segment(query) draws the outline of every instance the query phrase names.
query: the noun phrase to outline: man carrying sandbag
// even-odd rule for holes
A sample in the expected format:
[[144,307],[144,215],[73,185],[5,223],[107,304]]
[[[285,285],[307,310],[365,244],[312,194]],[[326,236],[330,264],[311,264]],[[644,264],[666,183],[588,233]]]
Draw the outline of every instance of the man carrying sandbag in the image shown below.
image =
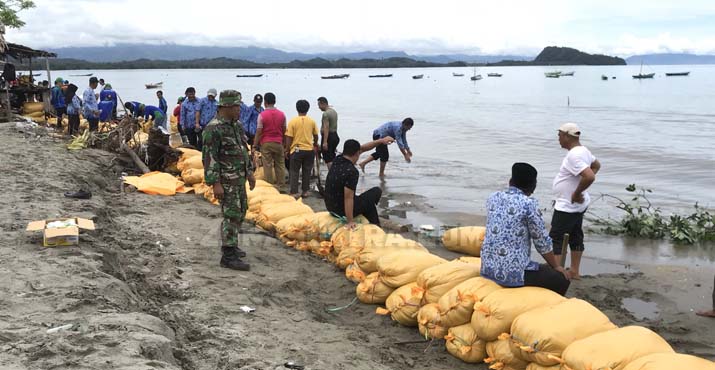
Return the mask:
[[204,176],[206,184],[213,187],[214,196],[220,200],[224,219],[221,228],[221,241],[222,257],[219,264],[223,267],[247,272],[251,265],[241,260],[247,254],[238,247],[238,235],[248,207],[245,184],[248,179],[250,190],[254,189],[256,180],[253,175],[253,169],[246,147],[242,125],[238,120],[240,115],[241,95],[237,90],[224,90],[219,94],[218,109],[215,118],[210,121],[203,133],[203,140],[202,157],[205,171]]
[[[512,173],[508,189],[494,193],[488,199],[486,204],[487,212],[486,234],[481,252],[481,276],[491,279],[504,287],[536,286],[549,289],[564,296],[570,284],[570,274],[557,261],[553,252],[552,241],[545,226],[537,201],[529,196],[534,192],[537,182],[537,169],[526,163],[515,163],[512,167]],[[536,249],[543,257],[548,264],[539,264],[530,259],[532,240]]]
[[326,180],[325,195],[325,204],[328,211],[339,216],[347,217],[347,228],[355,228],[354,217],[360,215],[365,216],[371,224],[380,225],[377,207],[383,191],[378,187],[374,187],[356,197],[356,190],[359,178],[359,173],[355,166],[362,152],[368,151],[379,145],[388,145],[395,141],[392,137],[387,136],[363,145],[352,139],[345,142],[341,155],[337,156],[329,170]]

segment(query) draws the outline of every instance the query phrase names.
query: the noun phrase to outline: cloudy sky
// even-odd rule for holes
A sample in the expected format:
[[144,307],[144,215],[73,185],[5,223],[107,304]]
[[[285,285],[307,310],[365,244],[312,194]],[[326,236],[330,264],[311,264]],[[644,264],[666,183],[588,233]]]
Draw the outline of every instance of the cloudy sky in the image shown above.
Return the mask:
[[323,52],[377,50],[400,50],[421,54],[458,53],[479,54],[535,54],[547,45],[570,46],[589,52],[597,52],[623,56],[654,52],[672,52],[715,53],[715,0],[560,0],[524,1],[386,0],[281,0],[259,1],[222,0],[35,0],[37,8],[20,13],[27,24],[22,30],[8,30],[7,40],[34,47],[93,46],[120,43],[171,43],[192,45],[241,46],[264,46],[299,52]]

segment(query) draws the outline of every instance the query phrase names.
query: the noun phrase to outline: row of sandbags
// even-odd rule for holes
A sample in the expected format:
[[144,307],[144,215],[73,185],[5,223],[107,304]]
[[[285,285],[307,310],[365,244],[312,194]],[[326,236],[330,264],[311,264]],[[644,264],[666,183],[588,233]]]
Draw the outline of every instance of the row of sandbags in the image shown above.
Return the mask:
[[[654,332],[642,327],[633,326],[618,328],[597,308],[580,299],[568,299],[548,290],[534,287],[504,288],[490,280],[480,277],[481,259],[465,256],[451,262],[432,254],[421,244],[396,234],[385,233],[381,228],[366,223],[364,218],[357,218],[359,225],[354,231],[342,227],[345,221],[326,212],[315,213],[310,207],[289,196],[281,194],[268,183],[259,180],[255,189],[247,192],[249,208],[246,219],[274,234],[289,247],[312,253],[344,269],[347,278],[357,283],[356,296],[362,303],[386,305],[375,310],[379,314],[386,315],[406,326],[416,326],[425,338],[445,339],[447,352],[466,362],[473,363],[486,362],[494,370],[554,369],[571,370],[656,370],[678,368],[715,369],[715,363],[692,356],[675,354],[669,344]],[[447,231],[443,239],[444,246],[478,256],[485,229],[478,227]]]

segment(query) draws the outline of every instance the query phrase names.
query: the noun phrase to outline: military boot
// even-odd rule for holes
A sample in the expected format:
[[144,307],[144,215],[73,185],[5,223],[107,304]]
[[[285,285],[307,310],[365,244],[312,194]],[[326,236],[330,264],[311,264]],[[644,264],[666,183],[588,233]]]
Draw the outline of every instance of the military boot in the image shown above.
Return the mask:
[[226,268],[243,271],[250,271],[250,265],[246,263],[241,260],[238,254],[237,248],[233,247],[222,247],[222,257],[220,262],[220,266]]

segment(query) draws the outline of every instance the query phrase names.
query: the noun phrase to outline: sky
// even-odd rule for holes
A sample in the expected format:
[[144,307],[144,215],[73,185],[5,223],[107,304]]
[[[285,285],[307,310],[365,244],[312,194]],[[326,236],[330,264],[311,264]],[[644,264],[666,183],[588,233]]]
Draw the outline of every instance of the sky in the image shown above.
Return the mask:
[[271,47],[293,52],[405,51],[412,54],[502,54],[535,55],[545,46],[570,46],[586,52],[622,56],[649,53],[682,52],[701,54],[715,54],[715,0],[601,0],[486,1],[422,0],[360,0],[277,0],[263,1],[219,0],[35,0],[36,8],[21,12],[20,16],[26,23],[25,28],[7,30],[8,41],[39,48],[75,46],[97,46],[121,43],[165,43],[208,46],[252,46]]

